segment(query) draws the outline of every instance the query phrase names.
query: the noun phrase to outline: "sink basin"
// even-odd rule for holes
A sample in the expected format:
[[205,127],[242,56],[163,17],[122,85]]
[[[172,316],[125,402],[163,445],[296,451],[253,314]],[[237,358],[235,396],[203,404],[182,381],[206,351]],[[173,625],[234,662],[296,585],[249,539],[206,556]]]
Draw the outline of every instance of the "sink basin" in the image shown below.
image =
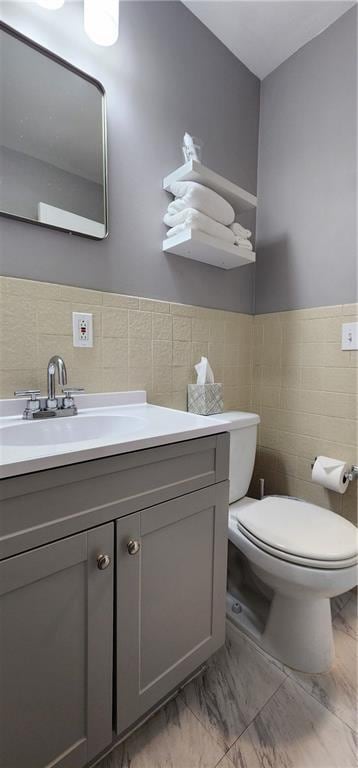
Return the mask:
[[104,458],[201,437],[225,432],[227,424],[223,419],[208,418],[147,403],[145,392],[141,391],[85,394],[76,396],[78,415],[64,417],[52,417],[36,420],[23,420],[22,415],[27,400],[0,399],[0,478],[10,477],[62,466]]
[[129,435],[141,430],[143,420],[138,417],[114,414],[82,415],[61,418],[51,418],[41,421],[20,421],[1,429],[0,439],[2,446],[32,446],[41,447],[73,443],[82,443],[106,440],[110,442],[120,435]]

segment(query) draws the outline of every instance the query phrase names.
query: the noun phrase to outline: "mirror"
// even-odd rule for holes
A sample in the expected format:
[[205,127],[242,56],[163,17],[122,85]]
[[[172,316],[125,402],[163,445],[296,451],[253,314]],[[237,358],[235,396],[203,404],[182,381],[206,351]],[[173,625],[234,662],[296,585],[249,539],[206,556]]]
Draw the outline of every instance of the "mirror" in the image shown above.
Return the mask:
[[6,216],[102,240],[107,234],[107,184],[105,91],[100,83],[4,24],[0,21],[0,214]]

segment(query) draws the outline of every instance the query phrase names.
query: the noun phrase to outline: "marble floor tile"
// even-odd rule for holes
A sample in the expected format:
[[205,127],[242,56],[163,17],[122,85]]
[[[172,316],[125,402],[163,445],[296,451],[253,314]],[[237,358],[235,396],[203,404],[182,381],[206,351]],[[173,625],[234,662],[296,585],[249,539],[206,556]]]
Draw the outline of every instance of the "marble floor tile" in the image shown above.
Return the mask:
[[348,591],[331,599],[331,611],[333,620],[335,617],[350,600],[352,595],[352,591]]
[[251,644],[254,649],[258,652],[271,664],[277,667],[282,671],[285,672],[285,667],[284,663],[280,661],[271,655],[252,640],[241,630],[236,627],[231,621],[227,620],[226,628],[227,635],[229,638],[233,636],[234,640],[237,636],[245,638],[247,643]]
[[234,765],[230,759],[226,756],[224,756],[217,765],[216,768],[234,768]]
[[305,674],[286,667],[287,674],[328,709],[339,717],[353,729],[357,730],[357,641],[347,632],[334,626],[335,660],[332,668],[328,673],[316,674]]
[[268,662],[244,636],[238,633],[236,638],[229,634],[225,646],[210,659],[207,669],[203,676],[185,687],[182,693],[184,700],[191,710],[223,749],[230,747],[284,680],[286,676],[278,668]]
[[178,696],[175,700],[171,701],[96,766],[96,768],[215,768],[223,755],[223,751],[207,732]]
[[353,732],[339,719],[291,680],[287,679],[262,710],[250,726],[234,744],[227,755],[237,768],[353,768],[356,764],[356,746]]
[[358,624],[357,601],[356,595],[354,594],[334,619],[333,626],[338,629],[347,632],[353,639],[358,640]]

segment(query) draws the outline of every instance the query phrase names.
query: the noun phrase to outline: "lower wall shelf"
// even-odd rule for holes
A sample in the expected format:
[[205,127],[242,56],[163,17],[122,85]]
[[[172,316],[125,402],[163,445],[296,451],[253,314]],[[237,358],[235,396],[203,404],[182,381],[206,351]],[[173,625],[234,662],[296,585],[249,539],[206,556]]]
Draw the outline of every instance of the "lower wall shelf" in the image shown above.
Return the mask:
[[220,240],[198,230],[188,229],[178,235],[168,238],[163,241],[163,251],[212,265],[224,269],[231,269],[254,263],[256,259],[256,254],[248,249]]

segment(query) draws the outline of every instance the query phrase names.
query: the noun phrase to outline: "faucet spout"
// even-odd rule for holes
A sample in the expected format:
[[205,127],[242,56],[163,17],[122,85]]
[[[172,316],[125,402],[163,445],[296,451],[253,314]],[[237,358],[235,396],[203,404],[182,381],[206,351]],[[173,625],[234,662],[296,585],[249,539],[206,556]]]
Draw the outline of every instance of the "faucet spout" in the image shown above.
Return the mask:
[[64,387],[67,383],[67,372],[64,360],[59,355],[55,355],[50,358],[47,369],[48,389],[48,393],[47,408],[57,408],[56,387],[55,376],[57,370],[58,380],[60,385]]

